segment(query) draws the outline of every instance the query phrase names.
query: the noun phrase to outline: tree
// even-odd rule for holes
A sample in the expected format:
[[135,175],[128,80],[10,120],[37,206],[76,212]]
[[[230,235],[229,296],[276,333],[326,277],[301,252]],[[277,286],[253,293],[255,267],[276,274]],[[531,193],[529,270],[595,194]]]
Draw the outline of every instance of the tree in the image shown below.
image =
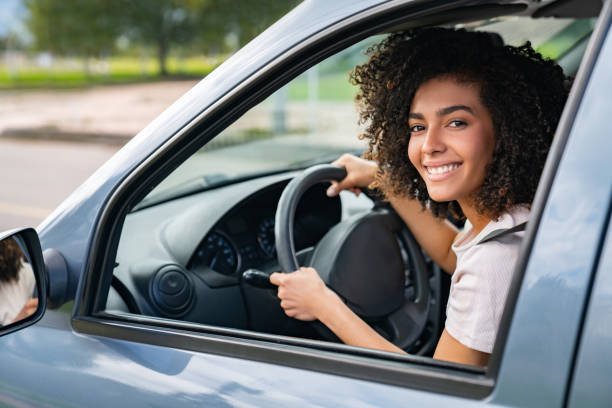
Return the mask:
[[130,37],[141,44],[155,47],[161,75],[168,75],[166,62],[171,47],[178,44],[186,45],[194,41],[199,14],[198,9],[204,6],[206,2],[202,0],[122,0],[123,24],[124,32]]
[[86,62],[90,56],[109,54],[112,52],[116,38],[122,28],[116,23],[119,15],[118,4],[116,0],[26,0],[26,5],[29,11],[29,16],[27,24],[35,39],[37,48],[61,55],[77,55],[85,57]]
[[79,55],[88,58],[95,55],[107,55],[111,53],[119,36],[130,38],[137,45],[155,47],[161,75],[168,75],[167,59],[172,47],[195,48],[200,52],[214,48],[209,44],[223,44],[229,34],[238,38],[238,45],[243,45],[279,17],[297,4],[296,0],[74,0],[25,0],[30,15],[28,25],[36,40],[37,47],[62,55]]
[[200,14],[199,21],[203,22],[198,26],[200,37],[208,42],[222,42],[229,33],[237,37],[237,46],[243,46],[262,31],[298,4],[302,0],[211,0],[197,9]]

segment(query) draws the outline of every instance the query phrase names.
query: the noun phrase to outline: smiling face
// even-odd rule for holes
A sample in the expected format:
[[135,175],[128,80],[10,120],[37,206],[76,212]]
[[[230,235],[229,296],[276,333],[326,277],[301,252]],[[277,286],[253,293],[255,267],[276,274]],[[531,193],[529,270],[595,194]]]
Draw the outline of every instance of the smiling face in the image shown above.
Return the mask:
[[434,78],[424,83],[418,88],[412,101],[409,117],[410,139],[408,149],[409,158],[425,182],[430,198],[439,202],[457,200],[462,207],[468,204],[470,199],[480,188],[484,180],[487,164],[491,161],[494,147],[494,127],[490,114],[480,101],[479,88],[476,84],[461,83],[452,78]]

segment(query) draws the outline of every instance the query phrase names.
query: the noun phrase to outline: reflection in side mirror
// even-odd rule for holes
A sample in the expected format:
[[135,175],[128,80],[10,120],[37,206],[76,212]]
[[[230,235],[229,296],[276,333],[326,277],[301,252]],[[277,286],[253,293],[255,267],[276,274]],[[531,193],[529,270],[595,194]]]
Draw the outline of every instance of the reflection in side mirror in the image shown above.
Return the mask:
[[46,276],[42,262],[42,255],[37,235],[32,228],[19,231],[0,234],[0,335],[6,334],[13,331],[31,324],[38,320],[44,313],[46,294]]

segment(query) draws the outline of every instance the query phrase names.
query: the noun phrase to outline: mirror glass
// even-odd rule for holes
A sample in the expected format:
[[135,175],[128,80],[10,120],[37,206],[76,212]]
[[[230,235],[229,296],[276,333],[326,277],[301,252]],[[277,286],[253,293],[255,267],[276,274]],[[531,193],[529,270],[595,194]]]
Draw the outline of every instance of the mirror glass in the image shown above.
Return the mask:
[[38,302],[36,278],[29,259],[26,252],[24,252],[23,245],[13,236],[0,240],[0,326],[7,326],[22,321],[35,313],[38,307]]

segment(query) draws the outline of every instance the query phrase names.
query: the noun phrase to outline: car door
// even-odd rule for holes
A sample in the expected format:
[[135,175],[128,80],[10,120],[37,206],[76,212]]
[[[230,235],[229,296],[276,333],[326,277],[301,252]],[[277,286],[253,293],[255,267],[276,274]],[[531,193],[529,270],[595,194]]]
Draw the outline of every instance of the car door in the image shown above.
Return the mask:
[[582,335],[577,346],[576,357],[570,386],[568,402],[568,407],[599,406],[609,406],[612,399],[612,393],[608,387],[607,374],[612,371],[612,334],[609,321],[612,310],[612,251],[612,231],[610,227],[610,219],[608,219],[608,230],[602,246],[599,264],[594,278],[583,325]]
[[[612,147],[609,138],[612,127],[609,120],[611,114],[610,95],[612,88],[612,76],[608,67],[612,57],[612,37],[609,32],[610,3],[607,3],[594,34],[571,95],[564,111],[540,186],[533,206],[537,231],[532,229],[524,245],[528,250],[517,270],[525,273],[515,276],[521,283],[514,286],[505,317],[503,357],[493,369],[498,371],[498,385],[494,393],[504,404],[526,406],[561,406],[567,403],[568,387],[572,379],[583,319],[609,218],[612,177],[609,163]],[[584,356],[593,355],[587,350],[581,350]]]
[[[64,248],[70,273],[84,273],[78,293],[74,317],[52,311],[37,325],[4,338],[0,341],[0,356],[4,367],[0,374],[0,400],[8,404],[79,406],[119,404],[124,405],[190,406],[195,405],[230,406],[403,406],[408,403],[420,406],[470,406],[484,404],[518,406],[561,405],[564,399],[581,314],[577,309],[582,308],[595,252],[590,247],[600,236],[604,209],[592,204],[604,195],[609,200],[609,189],[583,187],[584,177],[599,177],[603,169],[585,159],[583,138],[604,136],[583,131],[583,123],[589,123],[586,101],[597,85],[586,85],[605,66],[598,54],[612,47],[610,39],[604,43],[610,16],[609,6],[602,19],[580,78],[584,85],[576,87],[559,131],[562,136],[556,143],[537,203],[536,225],[531,225],[525,247],[525,274],[520,274],[515,284],[516,309],[506,317],[506,331],[495,352],[497,357],[488,371],[412,358],[392,358],[387,355],[348,354],[315,349],[306,345],[285,344],[172,322],[151,322],[137,316],[122,320],[93,314],[101,267],[105,253],[105,240],[112,241],[108,228],[121,207],[119,186],[136,166],[112,173],[110,178],[100,180],[94,193],[85,188],[83,194],[101,194],[104,198],[96,209],[92,203],[79,203],[69,210],[84,224],[88,215],[97,222],[80,227],[61,219],[44,225],[41,235],[48,248],[71,233],[82,242],[74,244],[77,249]],[[579,263],[570,262],[573,271],[579,271],[577,284],[568,285],[571,304],[559,309],[554,301],[554,291],[544,291],[540,285],[562,279],[567,271],[567,242],[581,241],[587,249],[578,253]],[[550,327],[564,334],[554,347],[531,349],[534,338],[543,338]],[[573,208],[564,204],[575,192],[576,187],[586,208],[578,206],[575,217],[564,218]],[[568,225],[574,228],[560,247],[550,246]],[[115,162],[119,167],[128,165],[119,160],[138,149],[135,142]],[[537,327],[534,316],[552,321],[552,326]],[[357,23],[372,23],[373,14],[364,14]],[[375,11],[391,13],[397,1]],[[591,164],[584,169],[577,169],[576,157],[580,157],[579,165]],[[155,171],[143,161],[141,171]],[[551,259],[562,255],[554,266],[549,265]],[[596,153],[603,157],[607,151],[602,148]],[[149,157],[150,152],[142,152],[138,157]],[[95,230],[90,235],[80,228]],[[551,361],[555,366],[551,377]]]

